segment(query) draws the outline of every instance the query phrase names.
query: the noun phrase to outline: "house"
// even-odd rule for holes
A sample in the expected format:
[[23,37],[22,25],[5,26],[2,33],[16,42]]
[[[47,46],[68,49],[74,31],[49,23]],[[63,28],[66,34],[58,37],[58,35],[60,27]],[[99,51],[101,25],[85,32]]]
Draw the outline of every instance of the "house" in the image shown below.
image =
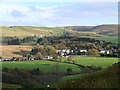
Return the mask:
[[56,53],[62,52],[61,51],[61,50],[57,50]]
[[2,61],[11,61],[11,59],[9,58],[2,58]]
[[70,53],[70,49],[66,49],[67,54],[69,54]]
[[101,54],[107,52],[105,50],[101,50],[100,52]]
[[75,51],[71,50],[71,54],[72,53]]
[[70,54],[70,49],[61,49],[63,50],[58,50],[55,52],[61,56],[63,56],[67,54]]
[[40,37],[44,37],[41,35],[37,36]]
[[53,57],[49,56],[45,56],[47,57],[43,57],[42,59],[47,59],[45,60],[53,59]]
[[106,53],[109,54],[110,52],[110,50],[101,50],[100,53],[102,54]]
[[48,56],[47,59],[53,59],[53,57]]
[[106,50],[106,53],[109,54],[111,52],[108,50]]
[[80,50],[80,52],[87,52],[87,50]]

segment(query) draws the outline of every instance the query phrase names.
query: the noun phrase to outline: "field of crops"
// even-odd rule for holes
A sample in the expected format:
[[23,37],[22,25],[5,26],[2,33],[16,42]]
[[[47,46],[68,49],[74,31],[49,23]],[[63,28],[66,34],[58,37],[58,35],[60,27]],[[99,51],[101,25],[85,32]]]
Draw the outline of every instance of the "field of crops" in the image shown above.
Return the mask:
[[2,50],[2,57],[5,58],[19,57],[21,57],[26,53],[30,51],[32,51],[30,50],[34,47],[33,46],[25,45],[3,45],[1,46]]

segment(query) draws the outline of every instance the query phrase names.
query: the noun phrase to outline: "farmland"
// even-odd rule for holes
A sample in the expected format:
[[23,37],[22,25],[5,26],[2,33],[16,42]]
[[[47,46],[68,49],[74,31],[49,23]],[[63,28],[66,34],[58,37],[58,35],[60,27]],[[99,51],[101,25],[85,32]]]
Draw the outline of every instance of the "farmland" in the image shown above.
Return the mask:
[[[92,56],[91,52],[95,52],[88,49],[92,48],[97,50],[99,45],[99,43],[95,44],[95,39],[100,40],[105,40],[102,42],[107,43],[104,41],[108,41],[118,43],[118,39],[115,32],[113,36],[112,37],[111,33],[105,34],[103,31],[98,33],[93,31],[91,32],[89,31],[73,30],[48,27],[44,27],[24,26],[15,26],[9,27],[3,26],[2,29],[2,41],[3,45],[1,46],[2,48],[2,58],[23,57],[23,55],[27,55],[27,60],[19,61],[12,61],[12,60],[7,62],[3,61],[2,64],[4,80],[3,86],[6,87],[10,87],[8,86],[15,87],[17,86],[22,87],[26,87],[31,85],[35,85],[35,87],[40,87],[45,85],[49,83],[53,83],[52,84],[56,83],[56,80],[58,80],[75,79],[85,76],[87,72],[89,77],[89,73],[92,73],[97,71],[98,70],[102,71],[113,65],[115,63],[119,62],[118,58],[108,57],[100,57],[100,53],[99,55],[100,50],[98,50],[98,54],[93,54]],[[48,46],[52,45],[52,43],[54,48],[55,46],[58,51],[60,46],[63,49],[67,49],[71,48],[67,46],[71,45],[77,47],[82,47],[89,50],[87,50],[91,54],[86,54],[82,55],[77,53],[69,54],[72,57],[68,58],[54,58],[51,60],[46,60],[42,58],[36,59],[32,61],[28,61],[28,57],[30,53],[31,57],[33,56],[37,57],[37,55],[42,56],[40,57],[44,56],[44,53],[41,53],[45,51],[45,55],[49,55],[54,54],[51,49],[50,53],[48,54],[47,48],[44,46],[48,45]],[[22,43],[20,45],[14,44],[6,45],[10,39],[16,39],[16,38],[20,39]],[[36,48],[37,47],[39,42],[39,47],[44,47],[45,50],[39,49],[36,50],[41,52],[40,53],[36,53],[35,55],[31,54],[31,49],[33,49],[34,45]],[[24,38],[28,37],[32,35],[33,39],[33,40],[26,42],[22,42],[23,37]],[[9,73],[14,80],[11,83],[11,79],[6,80],[8,79],[5,78],[9,78]],[[42,35],[43,44],[41,43],[42,41],[38,41]],[[20,77],[23,81],[16,82],[17,78],[18,80]],[[109,50],[110,50],[113,44],[110,45]],[[54,79],[53,81],[53,77],[57,77],[55,81]],[[47,78],[52,80],[47,82]],[[81,42],[77,42],[76,40],[81,40]],[[84,37],[87,37],[87,39],[83,40]],[[104,48],[108,46],[105,46],[105,47],[101,46],[101,48]],[[70,36],[74,39],[70,39],[69,37]],[[38,72],[36,73],[35,69],[36,70],[37,68]],[[60,40],[58,39],[56,37],[60,37]],[[64,41],[64,38],[66,38],[66,41]],[[79,49],[83,49],[84,48],[79,48],[78,51],[79,51]],[[45,41],[46,37],[48,39]],[[40,81],[43,79],[45,81]],[[87,46],[91,46],[92,47],[87,47]],[[76,48],[75,48],[76,52],[77,50]],[[107,35],[110,34],[111,36]],[[56,42],[59,41],[60,43]],[[99,31],[99,29],[96,30]],[[92,42],[89,41],[92,40]],[[70,47],[72,48],[71,50],[74,48]],[[70,61],[67,60],[70,59]],[[5,70],[8,69],[8,71]],[[93,55],[98,55],[96,56]],[[60,74],[57,73],[62,73]]]
[[[2,62],[2,68],[7,68],[15,70],[14,69],[14,68],[18,68],[20,70],[31,70],[31,71],[35,68],[39,68],[40,71],[48,73],[46,72],[56,72],[67,73],[67,69],[70,68],[72,69],[73,73],[80,73],[82,70],[83,69],[77,66],[77,65],[66,63],[63,62],[63,61],[67,60],[64,58],[61,60],[62,62],[48,61],[50,60],[42,60],[26,61],[21,61]],[[97,66],[101,66],[104,70],[113,64],[118,62],[118,58],[109,58],[105,57],[89,56],[75,56],[71,59],[74,60],[78,63],[76,64],[80,64],[86,66],[90,65],[90,66],[92,65]],[[92,75],[95,75],[91,73],[89,75],[89,73],[87,74],[80,74],[74,75],[62,76],[60,80],[62,82],[66,81],[64,80],[78,79],[84,77],[84,76],[89,77]],[[13,86],[13,88],[16,88],[15,84],[16,86],[16,84],[3,83],[3,87],[9,87]],[[46,88],[48,84],[49,83],[45,83],[47,84],[35,86],[38,88],[42,88],[40,87]],[[56,87],[56,84],[58,84],[57,82],[53,82],[49,84],[53,87]],[[17,86],[21,86],[21,84],[17,84]],[[99,73],[100,72],[96,72],[97,76]],[[38,76],[40,77],[39,74]],[[25,80],[24,78],[23,80]]]
[[[98,32],[91,31],[93,32],[87,31],[80,31],[72,30],[68,29],[70,30],[56,28],[50,27],[43,27],[27,26],[15,26],[9,27],[5,26],[1,26],[2,28],[2,42],[3,44],[7,44],[8,40],[10,40],[10,38],[16,36],[21,39],[25,37],[37,35],[35,36],[50,36],[61,35],[65,35],[63,34],[67,35],[70,34],[68,35],[73,35],[77,36],[75,35],[82,37],[94,38],[100,40],[110,41],[113,42],[118,43],[118,39],[116,34],[116,36],[112,36],[101,34],[96,33]],[[23,44],[25,45],[30,45],[36,43],[34,42],[30,42],[28,43]],[[117,34],[117,31],[116,32]]]
[[38,68],[42,71],[53,71],[53,72],[57,70],[55,70],[56,68],[57,65],[60,70],[60,72],[66,72],[67,68],[72,68],[73,70],[73,72],[80,72],[81,70],[78,66],[70,64],[62,63],[55,62],[51,61],[43,60],[37,60],[39,61],[36,60],[34,61],[28,61],[14,62],[2,62],[2,66],[3,68],[6,67],[10,68],[14,68],[17,67],[15,68],[29,69]]
[[12,58],[13,56],[16,57],[22,57],[23,54],[24,56],[24,54],[29,52],[32,48],[32,46],[24,45],[3,45],[1,46],[2,48],[2,54],[3,58]]
[[[55,67],[55,65],[58,65],[61,70],[59,71],[63,70],[64,73],[67,68],[71,68],[74,70],[72,71],[79,72],[80,70],[80,68],[77,68],[79,67],[72,64],[63,63],[51,61],[43,60],[36,60],[34,61],[29,61],[13,62],[2,62],[2,67],[5,68],[3,67],[16,68],[14,67],[19,68],[28,69],[39,68],[39,69],[44,71],[48,71],[53,70],[51,69]],[[80,64],[86,66],[90,66],[92,65],[97,66],[101,66],[103,68],[107,68],[107,67],[112,65],[113,64],[118,62],[118,58],[108,58],[100,57],[96,57],[90,56],[92,57],[88,56],[75,56],[77,57],[73,57],[72,60],[74,60],[78,63],[76,64]],[[65,60],[67,59],[62,59],[62,62]]]
[[[102,66],[102,68],[108,68],[106,67],[110,66],[115,63],[118,62],[118,58],[104,57],[103,57],[95,56],[97,57],[93,56],[74,56],[76,57],[72,58],[72,60],[76,61],[77,64],[85,65],[86,66],[92,66],[90,65],[98,66]],[[67,59],[63,59],[62,61],[66,60]]]

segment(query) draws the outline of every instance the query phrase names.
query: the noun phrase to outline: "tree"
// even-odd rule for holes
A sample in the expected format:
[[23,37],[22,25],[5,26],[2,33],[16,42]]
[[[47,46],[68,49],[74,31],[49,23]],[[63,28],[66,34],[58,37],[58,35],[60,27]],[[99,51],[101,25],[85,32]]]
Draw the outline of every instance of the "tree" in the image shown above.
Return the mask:
[[89,49],[87,53],[89,55],[98,55],[98,51],[95,49]]
[[31,56],[32,55],[27,55],[27,60],[30,60]]
[[71,57],[70,59],[69,57],[67,60],[70,64],[70,61],[72,61]]
[[110,49],[110,45],[107,45],[106,48],[107,50]]
[[42,59],[42,54],[40,52],[36,52],[38,53],[35,55],[35,57],[37,60]]

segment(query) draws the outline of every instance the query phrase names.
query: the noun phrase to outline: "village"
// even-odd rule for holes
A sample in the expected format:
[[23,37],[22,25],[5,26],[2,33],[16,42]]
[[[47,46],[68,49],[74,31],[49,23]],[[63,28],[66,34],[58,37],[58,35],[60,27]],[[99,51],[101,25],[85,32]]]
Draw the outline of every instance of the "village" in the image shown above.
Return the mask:
[[[87,52],[89,52],[85,49],[83,49],[79,50],[79,54],[75,54],[75,52],[74,54],[75,50],[67,49],[64,49],[60,50],[56,50],[57,58],[68,58],[72,56],[73,55],[87,55]],[[37,60],[33,57],[29,57],[29,58],[24,56],[23,57],[19,57],[7,58],[2,58],[1,56],[0,61],[30,61]],[[101,49],[103,50],[99,51],[99,54],[102,56],[104,54],[110,55],[111,50],[107,50]],[[41,60],[49,60],[54,58],[51,56],[44,56],[46,57],[42,57]],[[115,49],[114,53],[117,53],[117,49]],[[39,60],[40,60],[40,59],[39,58]]]

